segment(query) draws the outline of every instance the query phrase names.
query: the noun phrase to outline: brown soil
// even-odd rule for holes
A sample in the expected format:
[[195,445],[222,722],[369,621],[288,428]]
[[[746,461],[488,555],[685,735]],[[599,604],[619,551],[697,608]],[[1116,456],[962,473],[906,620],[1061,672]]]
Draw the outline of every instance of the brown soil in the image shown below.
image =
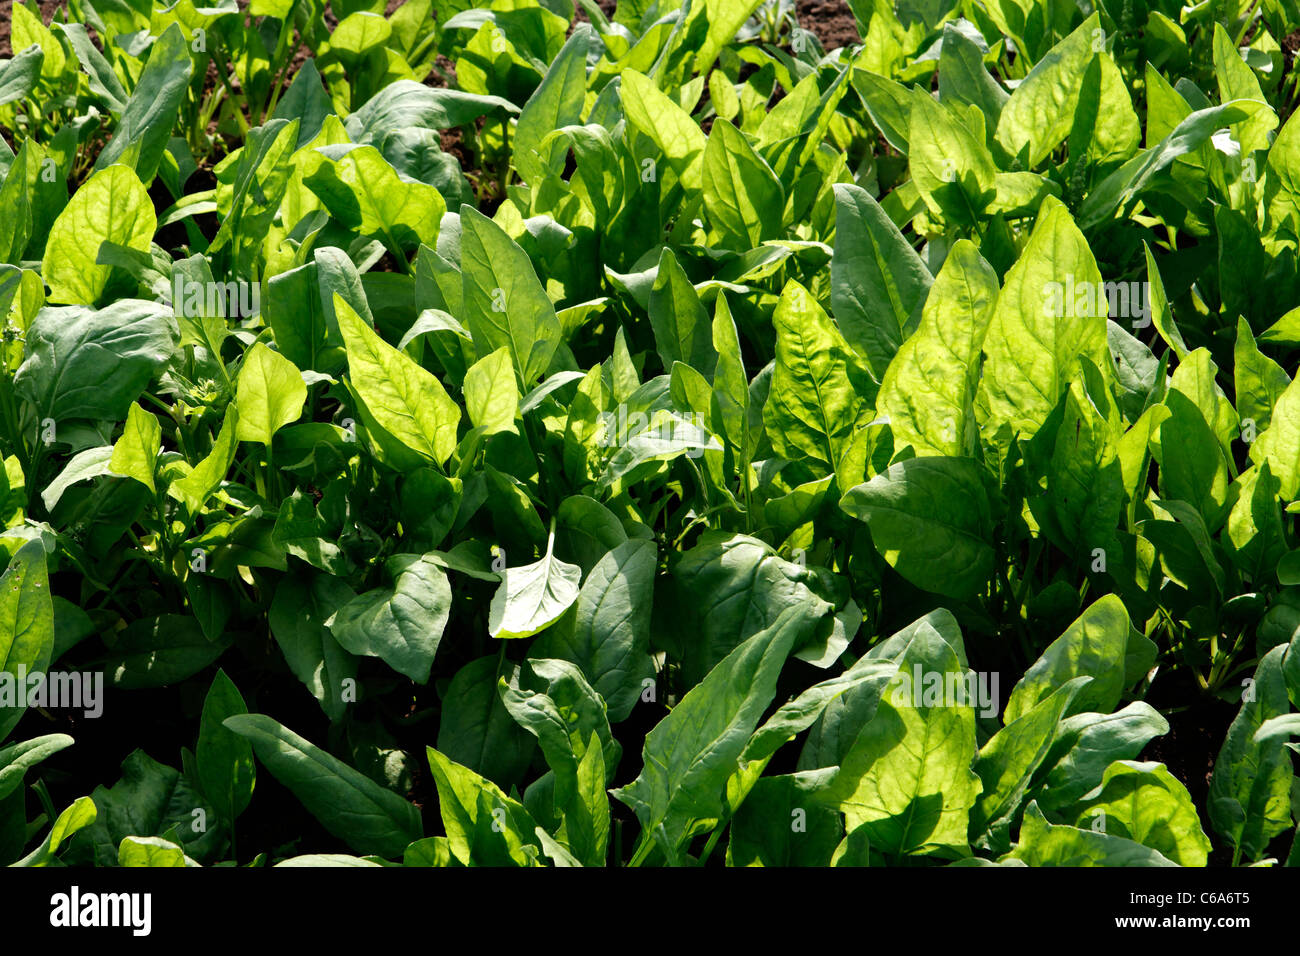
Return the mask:
[[1298,49],[1300,49],[1300,30],[1296,30],[1282,39],[1281,46],[1286,67],[1289,71],[1293,63]]
[[[606,17],[612,21],[617,4],[617,0],[597,0],[597,4]],[[576,15],[575,22],[590,22],[585,10],[575,4]]]
[[856,22],[845,0],[796,0],[796,14],[800,26],[816,35],[827,51],[860,43]]

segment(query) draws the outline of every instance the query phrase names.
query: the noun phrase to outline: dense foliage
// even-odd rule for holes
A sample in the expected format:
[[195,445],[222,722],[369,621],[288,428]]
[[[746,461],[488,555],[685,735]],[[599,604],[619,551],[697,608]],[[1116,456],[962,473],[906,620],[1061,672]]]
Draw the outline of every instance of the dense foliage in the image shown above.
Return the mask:
[[500,0],[475,8],[456,0],[215,0],[69,0],[66,6],[12,5],[10,59],[0,60],[0,551],[0,863],[31,865],[898,865],[1189,865],[1298,861],[1291,735],[1300,730],[1300,385],[1293,380],[1300,316],[1300,132],[1292,67],[1300,10],[1287,2],[852,0],[859,41],[829,50],[788,1]]

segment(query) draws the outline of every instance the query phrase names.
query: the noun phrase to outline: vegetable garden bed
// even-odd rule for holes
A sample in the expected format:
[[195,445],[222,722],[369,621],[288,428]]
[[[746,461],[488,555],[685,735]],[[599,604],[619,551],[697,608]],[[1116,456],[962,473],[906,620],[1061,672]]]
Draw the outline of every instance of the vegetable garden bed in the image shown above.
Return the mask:
[[0,7],[0,738],[0,864],[93,866],[298,865],[1228,866],[1299,863],[1292,736],[1300,729],[1300,384],[1300,141],[1293,60],[1300,15],[1291,5],[868,0],[569,1],[319,0],[71,0]]

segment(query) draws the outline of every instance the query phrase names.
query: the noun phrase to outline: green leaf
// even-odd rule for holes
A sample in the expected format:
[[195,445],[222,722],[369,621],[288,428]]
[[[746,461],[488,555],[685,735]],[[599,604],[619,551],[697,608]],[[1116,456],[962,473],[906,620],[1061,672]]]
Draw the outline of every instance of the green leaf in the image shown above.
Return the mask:
[[439,795],[439,809],[453,856],[464,866],[535,866],[540,849],[536,836],[537,824],[522,805],[504,794],[495,784],[429,747],[427,753]]
[[704,155],[707,145],[707,137],[690,115],[659,89],[652,80],[636,70],[626,69],[621,72],[620,96],[628,124],[652,141],[663,155],[689,195],[698,194],[703,182]]
[[1192,113],[1180,122],[1171,133],[1156,145],[1140,152],[1095,187],[1080,207],[1078,219],[1081,227],[1091,229],[1127,207],[1130,202],[1150,187],[1157,175],[1170,167],[1175,161],[1205,144],[1217,130],[1270,110],[1260,102],[1249,100],[1235,100],[1216,107],[1208,107]]
[[304,161],[302,181],[320,200],[338,223],[367,237],[378,239],[396,259],[401,260],[407,252],[417,250],[421,244],[431,246],[436,242],[440,222],[446,211],[445,200],[432,185],[402,177],[375,146],[323,147],[307,155],[315,157]]
[[196,760],[199,782],[208,800],[226,820],[233,822],[247,807],[252,798],[255,781],[255,771],[252,748],[248,740],[226,728],[223,723],[227,718],[248,713],[243,697],[223,670],[218,670],[204,701],[196,750]]
[[[28,675],[46,672],[54,647],[54,614],[48,579],[44,546],[37,540],[24,545],[10,558],[8,567],[0,578],[0,673],[11,690],[20,681],[26,683]],[[0,742],[5,739],[22,717],[25,710],[10,699],[0,710]]]
[[[1266,460],[1262,465],[1246,469],[1238,478],[1231,496],[1234,500],[1226,525],[1226,544],[1232,561],[1256,582],[1268,581],[1283,570],[1279,562],[1288,551],[1280,499],[1280,485]],[[1280,581],[1284,584],[1297,583],[1293,581]]]
[[132,167],[142,184],[152,183],[169,141],[194,70],[189,43],[179,23],[174,22],[166,28],[149,49],[148,58],[128,101],[118,120],[113,137],[99,154],[94,168],[99,171],[118,163]]
[[[849,832],[865,824],[872,847],[894,857],[938,853],[949,856],[967,855],[969,815],[980,793],[981,781],[971,769],[977,750],[974,701],[965,695],[968,673],[949,644],[932,628],[922,628],[898,661],[898,673],[881,698],[875,714],[851,746],[835,783],[835,791],[847,791],[840,801]],[[931,676],[951,687],[960,687],[958,699],[929,693]]]
[[1005,708],[1002,722],[1009,724],[1028,714],[1032,709],[1072,679],[1082,676],[1091,677],[1092,681],[1077,693],[1065,716],[1087,711],[1109,713],[1116,707],[1127,684],[1125,660],[1132,654],[1137,653],[1146,664],[1138,669],[1144,673],[1156,659],[1155,645],[1132,627],[1126,610],[1119,598],[1112,594],[1104,596],[1089,606],[1057,640],[1053,641],[1015,686]]
[[223,726],[250,741],[259,761],[282,783],[287,787],[330,833],[347,843],[355,852],[399,858],[408,844],[422,836],[419,811],[405,800],[263,714],[245,714],[226,718]]
[[28,97],[39,81],[43,68],[45,53],[40,47],[33,46],[19,52],[11,59],[0,63],[0,105],[5,105]]
[[726,862],[730,866],[788,867],[793,866],[827,867],[843,834],[843,826],[837,812],[817,803],[822,780],[816,772],[762,778],[757,781],[730,823]]
[[772,320],[777,332],[776,359],[768,400],[762,412],[767,435],[778,455],[790,460],[811,459],[830,470],[836,470],[847,456],[857,432],[869,421],[871,409],[862,395],[875,396],[869,376],[829,318],[805,288],[792,280],[784,288]]
[[97,262],[101,244],[110,243],[147,253],[157,225],[152,201],[136,173],[126,166],[111,165],[99,170],[78,188],[51,227],[42,264],[42,276],[51,290],[49,296],[51,302],[92,306],[98,304],[109,284],[113,269]]
[[13,380],[16,393],[32,405],[40,418],[60,422],[70,419],[124,420],[130,406],[173,355],[177,335],[174,323],[165,307],[141,300],[123,299],[99,311],[81,307],[45,308],[37,316],[26,334],[26,358]]
[[717,117],[711,129],[704,155],[703,176],[703,202],[710,221],[720,233],[722,247],[743,252],[758,246],[763,240],[780,238],[785,200],[784,190],[778,177],[738,129],[725,119]]
[[587,83],[587,54],[596,36],[589,25],[577,24],[535,91],[522,108],[516,126],[512,154],[512,159],[524,180],[538,186],[548,171],[557,171],[554,164],[563,157],[562,151],[554,144],[543,147],[543,142],[551,131],[581,123]]
[[671,369],[676,362],[684,363],[707,377],[713,375],[717,359],[713,347],[710,321],[696,290],[682,269],[671,249],[665,246],[660,256],[658,270],[649,296],[648,311],[657,349],[665,369]]
[[1290,755],[1281,737],[1256,738],[1256,734],[1266,722],[1291,711],[1282,664],[1289,649],[1282,645],[1274,648],[1261,659],[1253,677],[1244,686],[1243,703],[1229,730],[1215,761],[1210,783],[1207,807],[1211,825],[1234,848],[1234,861],[1241,857],[1255,862],[1264,855],[1271,840],[1290,827],[1290,791],[1294,775]]
[[1300,384],[1298,379],[1287,386],[1274,404],[1268,427],[1258,434],[1257,440],[1250,446],[1250,457],[1257,465],[1267,463],[1280,483],[1280,494],[1284,501],[1294,501],[1300,494]]
[[1198,407],[1180,391],[1171,390],[1163,401],[1172,413],[1159,427],[1155,456],[1159,466],[1160,489],[1165,498],[1181,500],[1197,510],[1211,533],[1218,530],[1227,515],[1228,468],[1221,445]]
[[715,820],[721,815],[723,789],[760,718],[775,694],[777,677],[800,631],[799,609],[791,608],[769,627],[745,641],[684,696],[674,709],[645,737],[642,771],[634,782],[614,792],[614,796],[634,810],[641,824],[643,846],[653,838],[672,861],[696,820]]
[[366,324],[348,302],[335,292],[333,305],[344,340],[349,364],[349,381],[358,398],[381,427],[404,446],[427,460],[442,466],[455,449],[461,411],[437,379],[409,357],[391,346]]
[[[1236,100],[1255,100],[1263,104],[1267,104],[1256,76],[1221,23],[1215,22],[1213,29],[1213,64],[1221,103]],[[1240,144],[1242,157],[1248,156],[1257,150],[1270,146],[1270,134],[1278,125],[1278,115],[1268,108],[1259,111],[1252,117],[1231,127],[1233,138]]]
[[172,482],[167,489],[169,495],[184,503],[191,515],[197,515],[211,496],[221,484],[234,461],[237,448],[236,434],[238,419],[238,406],[228,406],[219,432],[208,455],[183,478]]
[[953,246],[926,300],[919,327],[902,345],[884,373],[876,411],[888,418],[896,450],[911,445],[918,456],[941,455],[956,457],[972,454],[979,438],[973,406],[980,378],[982,347],[998,296],[997,275],[972,242],[962,239]]
[[875,377],[879,379],[905,339],[914,331],[933,281],[930,272],[882,208],[865,190],[850,184],[835,184],[836,238],[831,263],[831,303],[837,321],[847,341],[864,356]]
[[1023,440],[1032,437],[1044,423],[1068,388],[1079,358],[1084,356],[1100,369],[1108,363],[1105,306],[1101,276],[1087,243],[1062,203],[1049,196],[1043,202],[1032,233],[1018,261],[1007,274],[985,342],[986,359],[981,384],[981,400],[987,409],[984,424],[985,442],[1006,446],[1017,432]]
[[109,866],[119,866],[119,848],[124,839],[164,836],[170,843],[178,843],[185,853],[198,859],[206,859],[219,848],[218,844],[223,838],[223,828],[212,826],[198,832],[193,828],[196,810],[201,810],[211,820],[217,813],[204,799],[187,776],[173,768],[159,763],[137,748],[121,763],[121,779],[112,788],[96,787],[91,796],[97,812],[93,821],[74,837],[68,855],[69,862]]
[[537,737],[547,763],[554,775],[553,801],[557,810],[567,811],[579,792],[579,767],[591,742],[603,751],[602,766],[616,767],[622,749],[612,738],[603,700],[589,684],[576,666],[566,661],[533,658],[527,666],[546,685],[544,691],[535,691],[500,681],[498,688],[504,705],[516,722]]
[[346,583],[329,575],[317,574],[306,577],[299,575],[287,575],[277,587],[268,613],[269,628],[291,670],[318,701],[329,718],[335,722],[343,718],[347,704],[344,695],[350,681],[355,685],[357,666],[355,659],[340,646],[324,623],[340,608],[357,596]]
[[1113,714],[1084,713],[1065,719],[1058,727],[1057,740],[1042,767],[1050,768],[1042,779],[1038,800],[1046,810],[1056,811],[1069,807],[1102,782],[1105,769],[1115,761],[1135,759],[1152,738],[1168,733],[1170,725],[1159,712],[1143,701],[1135,701]]
[[1009,98],[1008,94],[989,73],[983,62],[983,53],[978,45],[950,22],[944,24],[938,67],[939,97],[944,104],[967,104],[976,106],[984,115],[986,130],[996,130],[1001,112]]
[[865,483],[848,490],[841,501],[841,509],[868,524],[874,546],[897,572],[917,586],[962,601],[973,597],[983,589],[993,572],[994,559],[992,507],[981,466],[971,459],[934,457],[908,459],[897,463]]
[[467,370],[464,382],[466,409],[472,423],[486,435],[507,432],[517,433],[515,421],[519,411],[519,393],[509,351],[505,346],[481,359]]
[[247,352],[241,366],[237,384],[236,403],[239,410],[236,438],[241,441],[254,441],[270,446],[274,435],[280,428],[293,423],[300,417],[307,397],[307,390],[301,373],[291,361],[259,342]]
[[469,206],[461,206],[461,270],[466,323],[481,356],[503,347],[508,349],[521,385],[528,389],[548,372],[560,342],[560,322],[526,252],[497,224]]
[[419,683],[427,683],[435,655],[442,638],[450,612],[452,590],[445,574],[431,556],[395,555],[386,563],[394,585],[390,588],[378,588],[361,594],[340,607],[324,622],[341,646],[353,654],[381,658],[392,668]]
[[16,867],[40,867],[51,865],[63,844],[78,832],[91,825],[96,820],[97,812],[93,799],[84,796],[79,798],[59,815],[46,838],[38,847],[25,857],[12,865]]
[[103,666],[114,688],[125,690],[162,687],[182,682],[195,675],[220,657],[230,640],[215,642],[208,639],[192,615],[166,614],[154,617],[136,618],[114,638]]
[[1250,423],[1256,437],[1268,428],[1271,421],[1274,407],[1291,382],[1290,376],[1275,362],[1259,351],[1249,325],[1243,317],[1239,317],[1234,348],[1233,374],[1236,411],[1240,417],[1243,430]]
[[954,111],[935,100],[929,93],[918,89],[914,93],[909,125],[909,166],[913,181],[931,215],[946,226],[974,227],[981,221],[981,214],[994,198],[996,170],[992,157],[982,141],[976,138]]
[[981,747],[974,768],[983,783],[983,790],[971,816],[972,834],[983,834],[981,840],[994,847],[1000,842],[1023,802],[1034,774],[1047,757],[1060,732],[1059,726],[1073,699],[1090,681],[1090,677],[1080,676],[1066,682],[1021,716],[1009,722]]
[[535,656],[559,658],[575,663],[608,705],[611,722],[627,719],[643,690],[643,681],[653,676],[654,670],[649,652],[651,611],[658,551],[654,542],[640,539],[621,542],[605,554],[587,575],[578,594],[575,613],[541,635],[531,651]]
[[1089,61],[1096,55],[1094,45],[1100,25],[1099,14],[1093,13],[1038,61],[1014,91],[1002,111],[997,128],[997,140],[1012,157],[1024,154],[1029,167],[1036,167],[1069,135],[1078,98]]
[[536,750],[536,740],[517,724],[506,709],[499,693],[499,680],[504,678],[509,685],[518,686],[520,666],[503,662],[494,654],[469,662],[458,671],[442,696],[442,713],[437,740],[437,748],[449,758],[503,786],[515,784],[527,768]]
[[1069,867],[1092,866],[1123,867],[1158,867],[1178,865],[1155,850],[1123,837],[1076,827],[1050,824],[1032,801],[1027,809],[1016,847],[1009,855],[1011,859],[1021,860],[1029,866],[1054,866]]
[[129,408],[123,432],[113,447],[107,468],[112,474],[133,478],[143,484],[152,492],[156,492],[154,473],[161,444],[161,426],[158,419],[143,409],[139,404],[133,403]]
[[1168,859],[1181,866],[1204,867],[1212,845],[1202,829],[1196,808],[1185,786],[1172,776],[1163,764],[1118,760],[1108,767],[1099,786],[1084,798],[1083,808],[1078,813],[1075,825],[1081,829],[1101,826],[1106,834],[1132,840],[1159,852]]
[[65,734],[51,734],[15,743],[0,749],[0,799],[6,798],[21,786],[25,773],[32,767],[38,764],[50,756],[74,744],[73,738]]
[[539,560],[527,565],[505,568],[501,573],[501,582],[494,595],[489,610],[489,632],[492,637],[502,639],[516,639],[529,637],[551,626],[579,598],[581,569],[554,556],[554,529],[548,541],[546,554]]

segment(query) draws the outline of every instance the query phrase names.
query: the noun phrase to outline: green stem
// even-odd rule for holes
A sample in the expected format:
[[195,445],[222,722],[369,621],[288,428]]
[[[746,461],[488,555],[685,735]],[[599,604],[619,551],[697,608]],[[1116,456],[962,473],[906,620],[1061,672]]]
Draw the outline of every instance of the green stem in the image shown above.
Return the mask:
[[652,851],[654,847],[653,835],[647,831],[643,831],[636,850],[627,865],[629,867],[638,867],[642,864]]

